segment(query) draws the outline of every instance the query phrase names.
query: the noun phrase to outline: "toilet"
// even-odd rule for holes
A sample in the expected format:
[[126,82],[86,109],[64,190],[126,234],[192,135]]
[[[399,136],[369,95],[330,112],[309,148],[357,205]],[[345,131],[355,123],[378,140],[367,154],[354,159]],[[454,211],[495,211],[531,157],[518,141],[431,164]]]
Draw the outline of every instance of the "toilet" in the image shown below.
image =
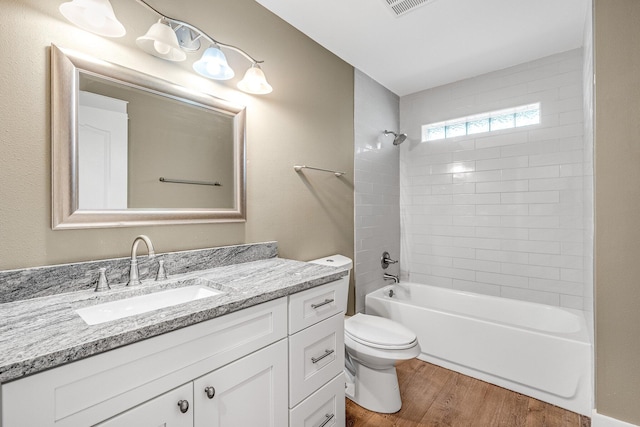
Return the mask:
[[[420,354],[420,348],[415,333],[398,323],[386,318],[359,313],[345,320],[345,368],[346,386],[345,393],[347,397],[359,405],[371,411],[382,413],[393,413],[399,411],[402,405],[395,366],[396,361],[414,358]],[[334,255],[309,262],[329,266],[352,269],[352,260],[341,255]]]

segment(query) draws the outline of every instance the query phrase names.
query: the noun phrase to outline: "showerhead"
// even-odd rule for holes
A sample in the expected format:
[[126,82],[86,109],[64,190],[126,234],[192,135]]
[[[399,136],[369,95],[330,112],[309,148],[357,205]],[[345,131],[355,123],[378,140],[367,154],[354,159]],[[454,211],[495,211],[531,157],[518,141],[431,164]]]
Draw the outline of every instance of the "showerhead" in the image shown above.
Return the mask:
[[393,143],[394,145],[398,145],[405,141],[407,137],[407,135],[403,133],[401,134],[397,134],[394,139]]
[[386,135],[392,134],[394,137],[393,145],[399,145],[406,140],[407,136],[405,133],[398,134],[392,131],[385,130],[384,133]]

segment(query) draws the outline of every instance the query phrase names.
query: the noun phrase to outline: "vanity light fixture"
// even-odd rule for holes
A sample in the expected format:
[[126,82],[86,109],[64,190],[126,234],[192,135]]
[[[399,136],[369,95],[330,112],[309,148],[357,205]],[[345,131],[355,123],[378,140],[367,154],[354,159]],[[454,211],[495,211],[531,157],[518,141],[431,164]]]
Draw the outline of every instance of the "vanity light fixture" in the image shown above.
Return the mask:
[[[182,61],[186,59],[186,52],[194,52],[200,49],[200,40],[208,41],[208,46],[201,58],[193,64],[194,70],[202,76],[217,80],[227,80],[233,78],[235,74],[228,64],[222,48],[234,51],[246,58],[251,64],[244,77],[237,85],[240,90],[253,94],[266,94],[271,93],[273,89],[269,84],[259,64],[265,62],[254,58],[240,48],[217,41],[200,29],[186,22],[166,16],[143,0],[136,1],[160,17],[159,21],[153,24],[145,35],[137,38],[136,43],[141,49],[150,54],[160,58],[172,61]],[[122,25],[117,19],[108,0],[74,0],[61,4],[60,11],[64,16],[79,27],[97,34],[112,37],[118,37],[124,35],[126,31]],[[119,27],[119,31],[106,31],[107,22],[110,26]]]
[[73,0],[60,5],[59,9],[63,16],[74,24],[83,29],[107,37],[121,37],[126,34],[126,30],[116,17],[109,0]]

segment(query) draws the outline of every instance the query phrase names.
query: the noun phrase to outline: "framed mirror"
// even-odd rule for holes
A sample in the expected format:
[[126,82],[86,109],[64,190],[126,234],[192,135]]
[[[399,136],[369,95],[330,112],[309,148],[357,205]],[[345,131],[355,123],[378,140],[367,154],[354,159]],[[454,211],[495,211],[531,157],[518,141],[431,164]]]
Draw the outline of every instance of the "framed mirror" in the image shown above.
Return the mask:
[[99,228],[147,225],[215,222],[237,222],[245,220],[245,108],[206,94],[191,90],[140,72],[51,45],[52,152],[52,226],[54,230],[78,228]]

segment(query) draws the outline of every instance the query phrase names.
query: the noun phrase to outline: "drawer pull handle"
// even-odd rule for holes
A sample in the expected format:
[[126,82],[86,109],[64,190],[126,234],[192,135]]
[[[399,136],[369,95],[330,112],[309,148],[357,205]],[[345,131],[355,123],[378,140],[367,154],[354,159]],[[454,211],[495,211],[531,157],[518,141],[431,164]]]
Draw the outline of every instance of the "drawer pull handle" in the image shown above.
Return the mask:
[[181,412],[181,413],[185,413],[188,411],[189,407],[189,402],[186,400],[180,400],[177,404]]
[[319,427],[323,427],[327,425],[334,417],[334,414],[327,414],[325,415],[326,419],[319,425]]
[[335,352],[335,350],[331,349],[332,350],[327,349],[324,354],[318,357],[312,357],[311,360],[314,365],[316,363],[327,357]]
[[211,399],[215,396],[215,388],[210,386],[208,388],[207,386],[204,390],[208,398]]
[[311,304],[311,307],[315,309],[316,309],[325,305],[330,304],[334,302],[334,299],[325,299],[323,302],[315,304]]

